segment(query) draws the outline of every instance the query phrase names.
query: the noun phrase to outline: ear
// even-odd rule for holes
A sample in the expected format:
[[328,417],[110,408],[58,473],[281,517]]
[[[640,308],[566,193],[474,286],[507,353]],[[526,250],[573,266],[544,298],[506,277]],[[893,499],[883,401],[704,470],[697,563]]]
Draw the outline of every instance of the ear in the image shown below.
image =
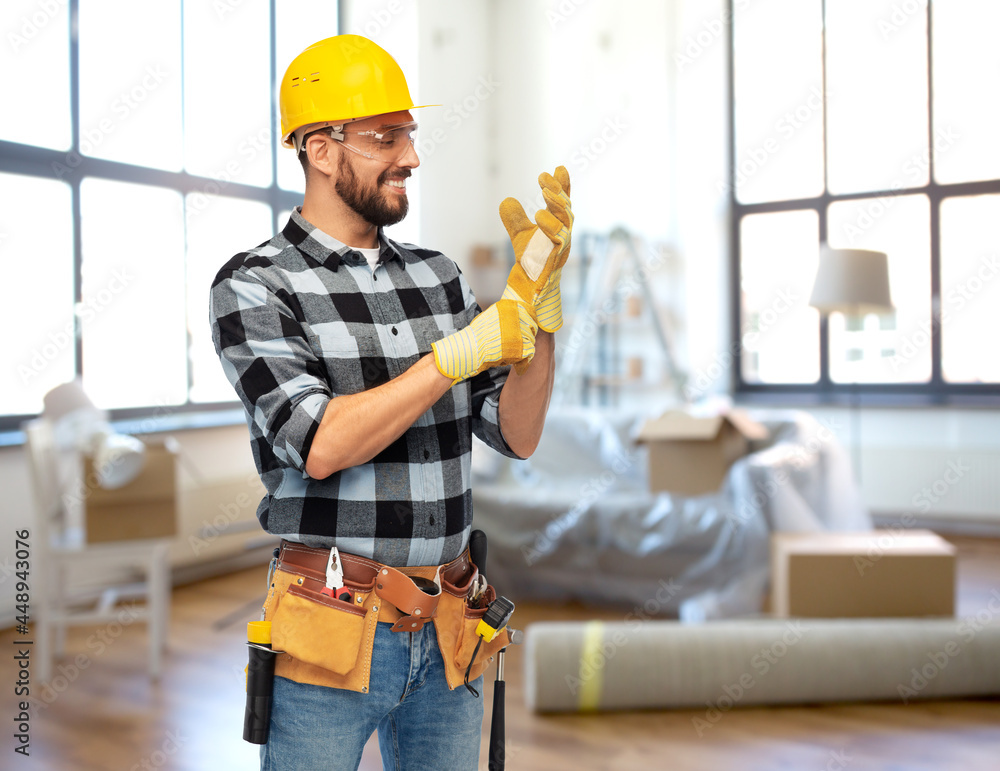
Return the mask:
[[305,150],[310,166],[326,176],[334,176],[336,169],[336,165],[331,148],[332,143],[323,133],[316,133],[306,139]]

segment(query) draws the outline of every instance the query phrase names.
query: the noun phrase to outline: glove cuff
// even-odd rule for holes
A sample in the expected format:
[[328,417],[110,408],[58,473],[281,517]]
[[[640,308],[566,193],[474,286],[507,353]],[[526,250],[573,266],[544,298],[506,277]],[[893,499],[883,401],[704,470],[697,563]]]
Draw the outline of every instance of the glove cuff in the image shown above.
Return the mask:
[[[453,384],[463,381],[492,366],[518,362],[533,355],[533,338],[536,325],[526,306],[510,299],[502,299],[476,317],[469,326],[435,342],[432,346],[436,366],[441,373],[453,379]],[[524,330],[527,326],[532,337],[526,339]]]
[[432,343],[432,349],[434,354],[436,366],[441,373],[453,380],[453,385],[474,375],[478,368],[478,348],[474,329],[467,327]]

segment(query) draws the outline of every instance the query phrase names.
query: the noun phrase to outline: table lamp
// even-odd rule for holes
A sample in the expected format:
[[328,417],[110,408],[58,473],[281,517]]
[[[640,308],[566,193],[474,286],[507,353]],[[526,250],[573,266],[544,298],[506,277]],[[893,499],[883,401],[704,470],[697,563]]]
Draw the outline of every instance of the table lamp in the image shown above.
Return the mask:
[[78,378],[54,388],[44,396],[43,416],[52,423],[56,441],[63,446],[73,446],[79,451],[91,454],[99,486],[108,489],[117,489],[129,483],[138,476],[145,463],[145,445],[137,438],[114,431],[109,422],[107,413],[97,408],[86,394]]
[[[848,316],[864,316],[870,313],[883,313],[895,309],[891,298],[887,255],[883,252],[859,249],[835,249],[825,245],[820,252],[818,269],[809,304],[826,317],[833,312],[840,312]],[[855,378],[852,405],[853,431],[855,446],[853,454],[856,476],[861,483],[860,447],[859,396]]]

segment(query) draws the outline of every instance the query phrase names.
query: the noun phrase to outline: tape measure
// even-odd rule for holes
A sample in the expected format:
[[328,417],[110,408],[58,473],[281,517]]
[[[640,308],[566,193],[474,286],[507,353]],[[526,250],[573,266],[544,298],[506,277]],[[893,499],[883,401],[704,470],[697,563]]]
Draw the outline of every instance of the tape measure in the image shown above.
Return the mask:
[[476,632],[487,643],[491,642],[506,626],[515,609],[514,603],[502,596],[490,603],[483,618],[478,624]]

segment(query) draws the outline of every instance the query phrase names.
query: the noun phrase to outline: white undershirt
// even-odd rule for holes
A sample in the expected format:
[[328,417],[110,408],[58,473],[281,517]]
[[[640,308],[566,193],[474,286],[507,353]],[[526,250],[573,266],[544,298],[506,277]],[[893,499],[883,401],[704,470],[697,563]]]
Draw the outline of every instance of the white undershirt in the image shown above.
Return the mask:
[[380,247],[368,248],[360,248],[356,247],[354,248],[364,256],[373,272],[379,259]]

